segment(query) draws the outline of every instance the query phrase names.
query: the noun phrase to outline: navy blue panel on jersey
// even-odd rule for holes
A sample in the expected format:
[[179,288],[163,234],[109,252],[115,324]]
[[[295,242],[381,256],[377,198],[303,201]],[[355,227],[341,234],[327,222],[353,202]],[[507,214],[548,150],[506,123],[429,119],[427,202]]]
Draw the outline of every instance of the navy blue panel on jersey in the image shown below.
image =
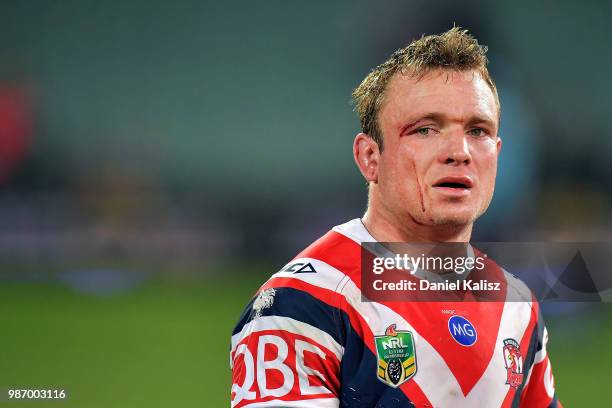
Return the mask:
[[386,408],[415,407],[409,399],[400,389],[391,387],[376,379],[378,362],[377,358],[363,342],[358,333],[353,330],[347,319],[345,352],[341,364],[341,407],[351,408],[382,407]]
[[[275,289],[274,301],[269,307],[261,310],[261,316],[279,316],[288,317],[311,325],[326,332],[344,347],[344,354],[341,361],[341,386],[340,395],[341,407],[352,408],[381,407],[388,408],[413,407],[411,401],[405,396],[401,390],[391,387],[377,380],[376,375],[378,362],[376,356],[366,347],[361,338],[351,325],[349,317],[345,312],[326,303],[303,291],[291,288],[281,287]],[[255,318],[255,313],[253,309],[254,298],[245,309],[238,324],[232,334],[239,333],[243,327]]]
[[555,394],[554,397],[550,404],[549,404],[548,408],[557,408],[559,407],[558,400],[557,396]]
[[[326,332],[337,342],[341,345],[345,344],[342,334],[344,328],[342,323],[344,312],[326,303],[303,291],[297,289],[285,287],[274,288],[275,292],[272,304],[268,307],[261,310],[261,316],[279,316],[291,318],[308,324]],[[256,297],[249,304],[244,311],[237,325],[233,330],[232,335],[240,332],[244,326],[250,322],[256,316],[253,307]]]
[[543,318],[543,314],[541,308],[540,309],[538,315],[537,327],[536,329],[537,333],[538,343],[536,347],[536,352],[540,351],[543,348],[544,336],[545,323]]
[[522,384],[520,385],[515,394],[511,407],[514,408],[518,408],[520,404],[520,400],[522,392],[523,392],[529,371],[533,368],[533,366],[535,359],[535,355],[542,346],[540,334],[541,333],[538,329],[539,323],[533,330],[529,343],[528,351],[524,359],[523,368],[523,373],[524,375]]

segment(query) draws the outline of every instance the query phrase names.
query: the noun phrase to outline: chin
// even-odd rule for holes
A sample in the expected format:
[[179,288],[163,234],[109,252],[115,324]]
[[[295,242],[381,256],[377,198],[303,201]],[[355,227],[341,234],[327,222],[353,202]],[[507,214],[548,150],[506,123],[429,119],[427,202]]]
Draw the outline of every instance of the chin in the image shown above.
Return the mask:
[[452,225],[461,226],[471,224],[477,219],[476,215],[473,209],[469,209],[450,211],[434,211],[430,216],[428,220],[430,224],[435,225]]
[[432,205],[428,211],[422,216],[429,218],[429,223],[433,225],[462,225],[473,224],[481,213],[478,203],[474,203],[472,199],[471,202],[464,201],[462,202],[443,202]]

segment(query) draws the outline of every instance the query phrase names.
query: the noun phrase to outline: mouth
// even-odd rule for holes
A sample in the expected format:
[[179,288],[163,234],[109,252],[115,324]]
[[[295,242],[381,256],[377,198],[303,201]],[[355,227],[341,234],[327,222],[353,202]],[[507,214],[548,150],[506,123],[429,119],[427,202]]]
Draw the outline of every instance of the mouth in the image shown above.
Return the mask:
[[474,184],[471,178],[466,176],[449,176],[440,179],[433,184],[434,190],[438,191],[446,195],[457,196],[459,197],[468,195]]

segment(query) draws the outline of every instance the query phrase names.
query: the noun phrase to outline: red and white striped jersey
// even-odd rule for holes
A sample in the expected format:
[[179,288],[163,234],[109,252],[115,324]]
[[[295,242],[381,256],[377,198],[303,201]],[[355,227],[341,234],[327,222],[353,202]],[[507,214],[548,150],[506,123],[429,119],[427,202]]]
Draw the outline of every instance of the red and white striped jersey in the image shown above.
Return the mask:
[[[553,375],[546,350],[547,334],[537,301],[531,295],[526,302],[386,302],[363,301],[361,289],[361,242],[376,242],[357,218],[333,229],[311,245],[267,281],[249,303],[232,334],[230,360],[232,371],[231,407],[301,407],[305,408],[352,407],[561,407],[555,394]],[[508,300],[512,291],[528,290],[522,283],[490,261],[489,267],[502,274],[502,290]],[[450,330],[453,320],[457,323],[467,343]]]

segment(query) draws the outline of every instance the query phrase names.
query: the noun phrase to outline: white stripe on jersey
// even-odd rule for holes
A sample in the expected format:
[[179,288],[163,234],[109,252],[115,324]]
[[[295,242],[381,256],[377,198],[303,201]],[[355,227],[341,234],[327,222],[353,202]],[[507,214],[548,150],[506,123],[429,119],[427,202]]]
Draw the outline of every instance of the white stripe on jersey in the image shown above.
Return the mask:
[[[506,302],[504,306],[497,337],[492,357],[483,375],[466,397],[464,407],[477,406],[501,406],[510,387],[506,385],[507,375],[503,355],[504,339],[508,338],[508,333],[521,333],[513,338],[520,343],[529,324],[531,317],[532,307],[530,302]],[[523,359],[526,359],[526,350],[523,350]],[[516,316],[523,316],[523,319],[518,320]]]
[[[414,379],[434,406],[472,407],[477,406],[500,406],[509,389],[506,383],[506,372],[502,353],[504,340],[510,332],[519,343],[528,325],[531,315],[531,302],[508,302],[504,306],[494,352],[490,362],[482,377],[466,397],[463,397],[463,393],[454,375],[438,352],[403,317],[387,306],[374,302],[362,302],[362,294],[358,287],[345,274],[322,261],[311,258],[299,258],[293,262],[310,262],[317,271],[317,274],[294,274],[290,272],[280,272],[272,276],[297,279],[319,287],[341,293],[347,301],[362,317],[367,323],[374,335],[383,333],[390,324],[396,323],[399,330],[409,330],[413,333],[419,367]],[[525,317],[519,321],[516,316]]]
[[537,364],[545,360],[547,356],[547,352],[546,347],[548,340],[548,333],[546,327],[544,327],[543,333],[542,348],[536,352],[533,363],[529,370],[528,374],[524,383],[524,388],[526,388],[529,383],[533,371],[533,367]]
[[544,327],[543,334],[542,344],[542,348],[538,351],[537,352],[535,356],[534,363],[535,364],[542,362],[546,357],[547,355],[547,351],[548,333],[546,327]]
[[318,398],[316,399],[309,399],[298,401],[293,401],[273,400],[265,402],[260,402],[244,405],[243,408],[257,408],[261,407],[272,408],[339,408],[339,400],[336,398]]
[[239,342],[253,333],[265,330],[281,330],[296,334],[302,335],[314,340],[334,353],[338,360],[341,360],[345,349],[338,343],[328,333],[308,324],[288,317],[278,316],[260,316],[244,326],[240,332],[232,336],[231,341],[231,350],[234,351]]
[[345,223],[334,227],[331,229],[343,235],[360,244],[363,242],[378,242],[367,230],[360,219],[356,218]]

